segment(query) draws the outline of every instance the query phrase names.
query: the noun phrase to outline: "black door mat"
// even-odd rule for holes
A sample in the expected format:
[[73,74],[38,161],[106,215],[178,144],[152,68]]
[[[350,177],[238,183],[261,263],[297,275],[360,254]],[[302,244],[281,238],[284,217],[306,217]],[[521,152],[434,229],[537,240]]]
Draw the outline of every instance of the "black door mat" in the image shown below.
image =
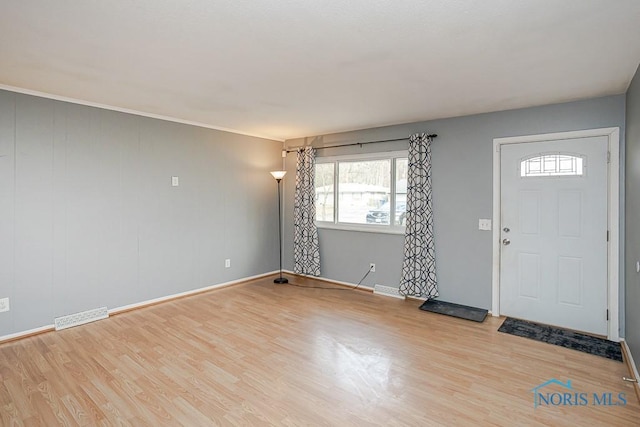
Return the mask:
[[422,310],[451,316],[477,322],[483,322],[488,312],[488,310],[441,301],[435,300],[426,300],[419,308]]
[[539,341],[572,349],[603,357],[621,362],[623,361],[620,344],[601,338],[595,337],[565,329],[507,317],[498,330],[500,332],[506,333]]

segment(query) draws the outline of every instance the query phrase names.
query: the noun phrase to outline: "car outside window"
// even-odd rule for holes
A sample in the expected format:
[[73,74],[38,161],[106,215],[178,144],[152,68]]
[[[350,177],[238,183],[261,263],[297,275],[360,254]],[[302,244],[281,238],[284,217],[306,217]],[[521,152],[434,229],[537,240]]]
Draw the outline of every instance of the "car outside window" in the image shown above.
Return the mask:
[[406,219],[406,207],[407,173],[408,165],[406,152],[393,152],[372,155],[323,158],[319,157],[316,161],[316,221],[319,227],[385,232],[403,232]]

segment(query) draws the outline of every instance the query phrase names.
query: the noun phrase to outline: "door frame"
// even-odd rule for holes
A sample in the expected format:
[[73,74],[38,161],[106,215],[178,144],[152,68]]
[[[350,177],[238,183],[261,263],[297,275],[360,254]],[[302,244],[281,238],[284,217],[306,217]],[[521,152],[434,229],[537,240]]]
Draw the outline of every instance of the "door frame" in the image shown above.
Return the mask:
[[620,342],[619,325],[619,255],[620,245],[619,241],[620,183],[620,131],[618,127],[593,129],[512,137],[494,138],[493,143],[493,234],[492,297],[492,316],[500,316],[500,257],[502,244],[500,244],[501,228],[501,146],[506,144],[538,142],[557,140],[604,136],[608,138],[608,205],[607,216],[609,235],[609,239],[607,251],[608,257],[608,280],[607,291],[608,299],[607,306],[609,314],[607,338],[612,341]]

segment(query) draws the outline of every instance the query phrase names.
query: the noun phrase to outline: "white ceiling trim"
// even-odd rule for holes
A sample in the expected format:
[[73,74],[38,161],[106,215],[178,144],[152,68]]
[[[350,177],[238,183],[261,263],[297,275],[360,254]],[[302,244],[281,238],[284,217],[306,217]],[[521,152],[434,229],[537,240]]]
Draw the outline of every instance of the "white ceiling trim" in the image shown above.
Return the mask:
[[325,0],[321,1],[245,0],[135,0],[86,1],[78,0],[4,0],[0,17],[0,84],[36,91],[39,95],[94,106],[242,134],[279,140],[567,102],[624,93],[640,63],[640,0],[395,0]]
[[166,121],[195,126],[215,130],[227,132],[241,135],[282,142],[286,141],[284,139],[263,135],[249,133],[234,129],[226,128],[198,122],[167,116],[108,105],[62,96],[29,89],[21,88],[3,84],[0,84],[0,89],[8,91],[60,101],[124,113]]

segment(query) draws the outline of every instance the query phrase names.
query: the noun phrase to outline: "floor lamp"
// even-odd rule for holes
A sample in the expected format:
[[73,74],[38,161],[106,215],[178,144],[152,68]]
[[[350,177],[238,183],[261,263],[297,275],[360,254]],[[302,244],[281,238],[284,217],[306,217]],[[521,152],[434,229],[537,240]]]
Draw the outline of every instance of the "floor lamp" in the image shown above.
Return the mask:
[[270,172],[277,182],[278,190],[278,204],[279,236],[279,278],[274,279],[274,283],[285,284],[283,283],[288,283],[288,279],[284,278],[282,275],[282,225],[281,202],[281,182],[285,175],[287,171],[273,171]]

